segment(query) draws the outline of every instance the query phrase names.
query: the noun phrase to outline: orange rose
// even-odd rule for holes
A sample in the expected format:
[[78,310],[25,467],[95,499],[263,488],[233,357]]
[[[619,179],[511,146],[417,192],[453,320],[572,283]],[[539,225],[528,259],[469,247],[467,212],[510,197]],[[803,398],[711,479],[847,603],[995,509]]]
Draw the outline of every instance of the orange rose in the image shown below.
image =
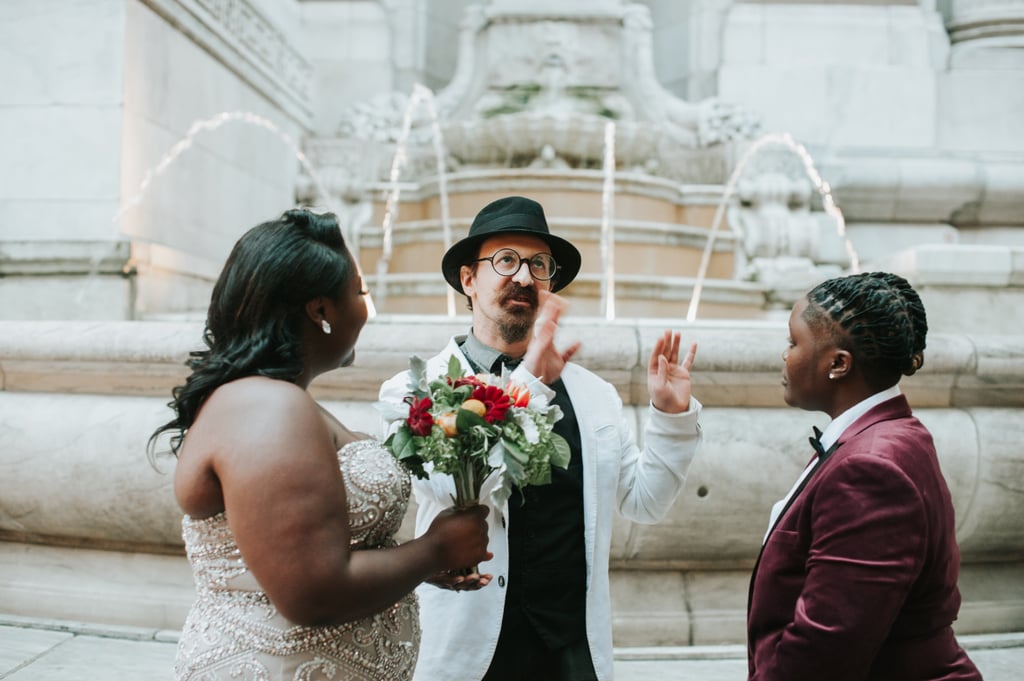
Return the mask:
[[456,425],[456,412],[448,412],[436,418],[434,422],[442,428],[447,438],[454,437],[458,432]]

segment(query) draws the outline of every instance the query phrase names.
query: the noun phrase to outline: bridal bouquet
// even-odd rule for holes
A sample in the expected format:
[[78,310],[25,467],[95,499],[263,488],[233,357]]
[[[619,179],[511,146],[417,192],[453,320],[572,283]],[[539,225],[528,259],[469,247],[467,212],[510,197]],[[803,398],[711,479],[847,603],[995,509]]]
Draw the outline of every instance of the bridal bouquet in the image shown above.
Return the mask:
[[530,393],[526,386],[511,380],[506,372],[501,377],[490,374],[465,375],[457,358],[450,358],[446,374],[428,381],[425,361],[415,356],[410,359],[410,391],[400,405],[380,402],[376,405],[388,421],[401,421],[401,425],[384,442],[385,447],[413,474],[422,479],[429,476],[424,464],[430,464],[432,473],[449,473],[455,481],[455,506],[461,507],[478,503],[482,483],[492,474],[500,476],[490,498],[498,508],[509,498],[513,486],[542,485],[551,481],[551,465],[566,469],[570,458],[569,446],[563,437],[552,432],[552,426],[563,416],[560,407],[549,403],[544,395]]

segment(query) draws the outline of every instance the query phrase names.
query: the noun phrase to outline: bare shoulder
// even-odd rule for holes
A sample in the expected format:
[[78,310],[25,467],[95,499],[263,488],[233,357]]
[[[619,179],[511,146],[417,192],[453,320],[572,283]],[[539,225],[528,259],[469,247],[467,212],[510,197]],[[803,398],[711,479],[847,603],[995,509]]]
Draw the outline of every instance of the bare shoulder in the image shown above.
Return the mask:
[[197,436],[222,453],[242,450],[251,452],[283,442],[293,441],[325,429],[316,403],[304,389],[289,382],[262,377],[246,377],[223,385],[210,395],[191,430],[190,436]]
[[277,481],[290,475],[316,480],[329,478],[337,469],[335,449],[317,404],[305,390],[289,382],[261,377],[248,377],[222,385],[209,396],[186,435],[175,476],[175,491],[182,509],[193,516],[204,517],[232,505],[230,499],[233,490],[270,489]]
[[298,412],[317,412],[316,403],[304,389],[290,382],[258,376],[253,376],[236,380],[221,386],[211,394],[203,410],[209,409],[222,418],[236,416],[251,422],[253,417],[263,414],[271,414],[293,416]]

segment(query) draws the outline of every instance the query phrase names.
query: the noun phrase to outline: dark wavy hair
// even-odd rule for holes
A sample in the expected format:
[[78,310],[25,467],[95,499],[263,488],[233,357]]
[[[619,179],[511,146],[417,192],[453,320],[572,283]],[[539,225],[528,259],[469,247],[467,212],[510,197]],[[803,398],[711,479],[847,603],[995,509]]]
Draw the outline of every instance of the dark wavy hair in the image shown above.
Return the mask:
[[803,315],[809,326],[830,327],[837,345],[851,353],[873,386],[881,389],[895,384],[901,375],[912,375],[923,366],[927,329],[926,313],[920,297],[907,280],[895,274],[884,272],[870,272],[832,279],[815,286],[807,295],[808,305]]
[[220,386],[237,379],[255,375],[295,382],[304,370],[301,342],[306,302],[321,296],[335,298],[358,270],[346,246],[335,215],[296,209],[285,212],[277,219],[257,225],[242,236],[235,245],[213,289],[203,337],[207,349],[191,352],[186,364],[193,371],[184,384],[173,389],[170,405],[176,417],[159,428],[148,439],[151,458],[155,441],[163,432],[172,431],[171,450],[176,455],[188,430],[208,396]]

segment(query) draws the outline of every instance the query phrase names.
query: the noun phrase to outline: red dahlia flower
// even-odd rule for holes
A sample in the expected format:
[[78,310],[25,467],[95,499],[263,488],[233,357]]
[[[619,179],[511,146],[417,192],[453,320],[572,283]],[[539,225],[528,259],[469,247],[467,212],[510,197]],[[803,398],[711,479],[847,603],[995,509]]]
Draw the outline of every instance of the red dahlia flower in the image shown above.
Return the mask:
[[433,418],[429,411],[432,406],[432,401],[428,396],[422,399],[411,396],[404,400],[410,404],[409,414],[407,422],[413,435],[420,436],[425,436],[430,434],[433,424]]
[[486,411],[483,418],[489,423],[495,423],[503,420],[507,411],[512,405],[511,401],[508,395],[498,387],[492,386],[480,386],[472,394],[472,398],[479,400],[485,405]]

